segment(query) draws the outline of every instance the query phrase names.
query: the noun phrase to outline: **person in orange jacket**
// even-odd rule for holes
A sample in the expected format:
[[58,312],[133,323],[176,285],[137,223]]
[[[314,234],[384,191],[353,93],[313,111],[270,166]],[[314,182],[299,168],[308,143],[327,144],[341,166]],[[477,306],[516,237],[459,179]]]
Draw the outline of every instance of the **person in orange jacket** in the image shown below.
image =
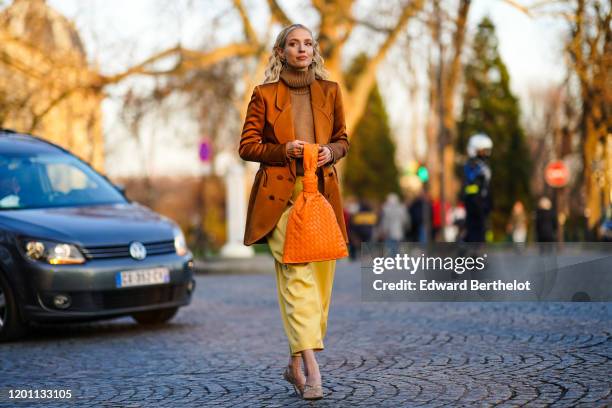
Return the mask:
[[[259,162],[260,168],[256,175],[249,199],[244,241],[245,245],[267,242],[275,261],[279,305],[284,328],[289,341],[290,360],[284,376],[304,399],[322,399],[321,375],[314,351],[324,350],[323,340],[327,329],[327,320],[335,268],[335,260],[295,264],[283,264],[282,259],[287,219],[293,203],[302,188],[304,144],[319,144],[317,168],[318,189],[332,206],[344,240],[348,243],[337,173],[334,164],[346,155],[349,147],[340,87],[337,83],[327,80],[328,74],[324,67],[318,45],[309,29],[298,23],[285,28],[278,34],[265,73],[265,83],[255,87],[247,111],[239,147],[240,157],[245,160]],[[306,372],[302,372],[302,361]]]

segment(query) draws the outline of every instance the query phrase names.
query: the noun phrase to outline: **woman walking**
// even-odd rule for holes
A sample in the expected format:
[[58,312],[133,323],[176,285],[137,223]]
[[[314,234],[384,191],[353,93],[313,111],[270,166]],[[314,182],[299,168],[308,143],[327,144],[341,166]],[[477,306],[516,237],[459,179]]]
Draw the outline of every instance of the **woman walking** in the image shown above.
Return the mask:
[[320,370],[314,353],[323,350],[335,268],[335,260],[283,265],[282,260],[287,222],[292,205],[302,190],[304,144],[319,144],[317,167],[318,189],[331,205],[344,239],[348,243],[335,164],[346,155],[349,146],[339,85],[327,80],[328,74],[324,67],[318,45],[309,29],[297,23],[282,29],[277,38],[266,71],[264,84],[255,87],[248,108],[240,141],[239,154],[242,159],[261,163],[253,184],[248,206],[244,243],[248,245],[267,242],[275,260],[278,299],[284,329],[289,341],[289,362],[283,376],[304,399],[318,399],[323,397]]

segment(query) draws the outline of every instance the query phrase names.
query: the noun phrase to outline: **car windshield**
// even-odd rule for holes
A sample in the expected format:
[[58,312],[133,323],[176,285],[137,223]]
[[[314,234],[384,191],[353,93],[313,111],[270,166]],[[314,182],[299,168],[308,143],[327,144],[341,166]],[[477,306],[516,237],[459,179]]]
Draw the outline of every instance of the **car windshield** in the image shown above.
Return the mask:
[[106,204],[125,203],[126,201],[122,194],[103,177],[79,160],[67,154],[54,153],[30,155],[16,154],[0,154],[0,210],[12,210],[57,207],[97,205]]

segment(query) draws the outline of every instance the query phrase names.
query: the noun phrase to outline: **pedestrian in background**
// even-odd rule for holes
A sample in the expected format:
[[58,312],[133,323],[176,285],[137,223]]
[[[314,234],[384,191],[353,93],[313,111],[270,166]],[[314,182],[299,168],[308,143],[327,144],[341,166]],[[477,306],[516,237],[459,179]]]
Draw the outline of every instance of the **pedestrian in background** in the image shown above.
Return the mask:
[[399,242],[404,238],[404,233],[405,229],[410,222],[406,207],[400,201],[399,196],[395,193],[389,193],[381,210],[381,218],[379,226],[382,239],[384,240],[385,246],[389,251],[390,255],[397,255]]
[[541,197],[538,203],[538,207],[536,211],[536,238],[538,242],[552,242],[556,241],[557,229],[557,218],[556,211],[552,208],[552,204],[550,199],[546,197]]
[[526,215],[523,203],[518,199],[513,206],[511,215],[510,220],[507,226],[507,231],[510,235],[513,243],[517,243],[522,244],[526,242],[527,236],[527,215]]
[[424,187],[416,198],[411,203],[408,210],[411,223],[409,238],[409,241],[413,242],[426,243],[431,233],[430,231],[432,223],[432,206],[425,187]]
[[351,218],[351,223],[350,227],[351,231],[354,231],[356,240],[356,247],[359,251],[362,243],[369,243],[373,241],[375,227],[378,222],[378,217],[371,203],[367,200],[363,198],[359,198],[358,210]]
[[468,159],[464,166],[463,184],[461,193],[463,202],[466,210],[466,224],[465,222],[466,233],[464,239],[465,242],[485,242],[486,229],[488,221],[488,217],[492,209],[492,197],[490,185],[491,175],[491,170],[488,163],[493,145],[492,141],[486,134],[475,134],[469,138],[467,149]]
[[282,375],[304,399],[319,399],[323,397],[321,377],[315,351],[323,351],[335,269],[335,260],[295,264],[282,264],[283,250],[288,217],[294,201],[302,190],[304,144],[319,144],[317,168],[318,188],[332,206],[345,241],[348,241],[336,171],[333,165],[346,155],[349,146],[340,89],[337,83],[329,81],[317,43],[308,28],[298,23],[285,28],[278,34],[266,70],[264,84],[255,87],[248,107],[240,141],[239,154],[242,159],[261,163],[253,185],[248,206],[244,245],[267,241],[275,261],[278,298],[284,329],[289,341],[289,364]]
[[350,196],[346,198],[343,213],[347,230],[347,234],[349,239],[349,257],[351,261],[355,261],[357,257],[358,247],[358,240],[355,232],[352,228],[352,218],[359,210],[359,204],[357,200],[354,196]]
[[[441,237],[442,227],[442,203],[439,198],[435,198],[431,200],[431,240],[434,242],[439,241]],[[449,210],[448,202],[445,207],[445,211]]]

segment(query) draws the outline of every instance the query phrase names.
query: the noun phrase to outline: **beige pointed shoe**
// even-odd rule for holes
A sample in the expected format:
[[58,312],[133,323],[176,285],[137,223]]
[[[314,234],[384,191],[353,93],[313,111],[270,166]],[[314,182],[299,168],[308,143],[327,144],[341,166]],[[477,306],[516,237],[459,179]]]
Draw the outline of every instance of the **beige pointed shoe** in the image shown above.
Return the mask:
[[303,395],[303,399],[308,400],[315,400],[322,399],[323,397],[323,391],[322,386],[323,385],[319,384],[313,386],[306,384],[304,386]]
[[292,385],[297,396],[302,397],[303,395],[304,389],[304,385],[302,384],[297,383],[297,381],[290,370],[289,371],[289,367],[286,367],[284,372],[283,373],[283,378]]

